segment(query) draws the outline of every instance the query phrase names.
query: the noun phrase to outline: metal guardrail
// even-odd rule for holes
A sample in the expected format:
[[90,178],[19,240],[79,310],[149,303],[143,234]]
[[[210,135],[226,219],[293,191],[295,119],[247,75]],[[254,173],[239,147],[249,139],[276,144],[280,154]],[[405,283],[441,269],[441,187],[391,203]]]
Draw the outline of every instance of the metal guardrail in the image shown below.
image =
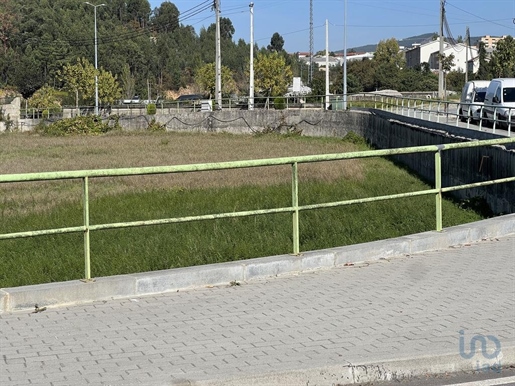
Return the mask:
[[[429,121],[433,120],[438,123],[449,123],[458,126],[464,114],[460,115],[459,111],[460,105],[460,101],[447,101],[428,99],[422,99],[391,96],[377,94],[373,95],[368,94],[370,99],[374,104],[374,108],[381,109],[394,113],[410,117],[424,119]],[[497,128],[502,125],[506,125],[506,132],[497,132],[499,134],[510,136],[512,135],[512,131],[515,127],[515,115],[515,108],[503,107],[508,110],[508,120],[499,119],[497,112],[500,107],[497,105],[487,105],[475,103],[468,103],[468,110],[465,119],[467,129],[472,129],[477,127],[477,130],[481,131],[490,124],[492,125],[492,132],[495,133]],[[480,110],[479,114],[478,125],[472,125],[471,111],[476,105]],[[490,108],[494,110],[493,118],[487,120],[484,116],[484,111],[485,107]]]
[[[466,142],[443,145],[436,145],[345,153],[255,160],[153,167],[67,171],[39,173],[9,174],[0,175],[0,183],[78,179],[82,180],[83,224],[78,226],[0,234],[0,240],[23,238],[45,235],[52,235],[83,232],[84,239],[85,280],[91,280],[90,249],[90,232],[100,230],[135,227],[239,217],[284,213],[292,213],[293,254],[297,256],[300,252],[299,224],[301,211],[312,210],[378,201],[434,194],[436,199],[435,207],[436,219],[436,231],[442,231],[442,193],[456,190],[515,181],[515,176],[474,183],[442,187],[441,164],[441,153],[448,150],[515,143],[515,138],[503,138],[501,139]],[[286,207],[181,217],[115,223],[91,224],[89,212],[89,182],[91,178],[195,172],[217,170],[274,166],[279,165],[292,165],[292,198],[291,205]],[[377,157],[406,154],[434,152],[435,160],[435,188],[405,193],[329,202],[307,205],[300,205],[299,194],[298,164],[303,163]]]
[[[282,100],[282,108],[287,110],[305,108],[326,109],[326,96],[322,95],[317,96],[282,96],[266,98],[256,98],[253,106],[255,110],[264,110],[277,109],[274,105],[274,100],[278,98]],[[81,105],[77,108],[76,106],[64,106],[58,109],[30,108],[20,110],[20,119],[61,119],[65,116],[73,117],[77,116],[90,115],[94,113],[94,106]],[[159,100],[152,104],[156,106],[156,114],[174,114],[188,112],[210,111],[215,110],[214,100],[178,100],[174,101],[170,100]],[[137,103],[122,103],[105,106],[100,106],[100,115],[104,117],[113,114],[140,115],[147,115],[147,107],[149,103],[142,101]],[[223,98],[221,110],[248,110],[248,97],[242,97],[237,99],[231,98]],[[203,102],[211,101],[210,110],[203,110]],[[331,98],[342,98],[342,96],[331,95]],[[341,99],[337,100],[341,103]]]

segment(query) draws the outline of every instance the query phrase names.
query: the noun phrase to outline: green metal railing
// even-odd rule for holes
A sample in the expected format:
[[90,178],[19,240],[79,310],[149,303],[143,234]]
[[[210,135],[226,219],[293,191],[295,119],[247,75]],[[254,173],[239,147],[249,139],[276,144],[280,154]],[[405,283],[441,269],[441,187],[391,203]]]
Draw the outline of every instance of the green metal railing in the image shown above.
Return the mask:
[[[0,234],[0,240],[32,237],[36,236],[83,232],[84,238],[85,280],[91,280],[90,255],[90,232],[99,230],[135,227],[218,219],[282,213],[292,213],[293,254],[297,256],[300,252],[299,224],[301,211],[396,199],[435,194],[436,231],[442,231],[442,194],[451,191],[508,182],[515,182],[515,176],[492,180],[446,187],[442,187],[441,164],[441,153],[448,150],[515,143],[515,138],[503,138],[500,139],[466,142],[442,145],[436,145],[380,150],[331,154],[242,161],[152,167],[67,171],[0,175],[0,183],[78,179],[82,179],[83,225],[70,227]],[[181,217],[115,223],[91,224],[89,212],[89,182],[90,178],[196,172],[203,171],[273,166],[292,165],[292,199],[291,206],[275,208]],[[434,152],[435,162],[435,187],[431,189],[404,193],[306,205],[300,205],[299,194],[298,164],[307,163],[421,153]]]

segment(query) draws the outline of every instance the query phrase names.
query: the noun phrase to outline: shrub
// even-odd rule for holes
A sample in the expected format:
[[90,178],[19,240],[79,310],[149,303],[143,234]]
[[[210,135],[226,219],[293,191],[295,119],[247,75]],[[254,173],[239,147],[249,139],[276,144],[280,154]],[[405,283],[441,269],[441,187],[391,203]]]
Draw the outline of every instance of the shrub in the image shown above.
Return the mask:
[[285,99],[281,97],[278,97],[274,99],[274,105],[275,109],[280,110],[282,110],[286,108]]
[[35,130],[39,133],[45,135],[57,136],[74,135],[80,134],[85,135],[98,135],[112,130],[112,127],[108,123],[104,123],[98,116],[83,116],[67,119],[63,119],[48,125],[38,125]]
[[153,104],[148,104],[146,107],[147,115],[155,115],[156,113],[157,107],[156,109],[156,104],[155,104],[151,103]]
[[157,132],[162,132],[166,131],[166,125],[159,123],[153,118],[149,123],[148,127],[148,131]]

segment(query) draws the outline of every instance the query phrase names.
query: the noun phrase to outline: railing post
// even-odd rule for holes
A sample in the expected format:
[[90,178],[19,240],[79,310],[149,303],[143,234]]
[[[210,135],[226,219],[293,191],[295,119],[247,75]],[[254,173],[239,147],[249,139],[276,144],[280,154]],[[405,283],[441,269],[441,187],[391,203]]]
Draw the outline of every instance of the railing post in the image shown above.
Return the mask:
[[299,227],[299,211],[298,188],[298,163],[294,162],[292,165],[292,203],[293,211],[292,215],[293,229],[293,255],[300,255]]
[[512,110],[510,107],[508,110],[508,121],[507,119],[508,125],[507,129],[508,131],[508,135],[510,138],[511,134],[511,127],[512,121],[511,116],[512,118],[511,112],[512,114]]
[[84,246],[85,268],[85,280],[90,282],[91,278],[90,255],[90,241],[89,218],[89,182],[87,176],[83,178],[83,210],[84,232]]
[[492,132],[495,133],[496,128],[497,124],[497,107],[495,107],[494,110],[493,119],[494,117],[493,124]]
[[435,154],[435,187],[438,191],[436,194],[436,231],[442,231],[442,192],[441,163],[441,152],[445,145],[438,145],[438,150]]

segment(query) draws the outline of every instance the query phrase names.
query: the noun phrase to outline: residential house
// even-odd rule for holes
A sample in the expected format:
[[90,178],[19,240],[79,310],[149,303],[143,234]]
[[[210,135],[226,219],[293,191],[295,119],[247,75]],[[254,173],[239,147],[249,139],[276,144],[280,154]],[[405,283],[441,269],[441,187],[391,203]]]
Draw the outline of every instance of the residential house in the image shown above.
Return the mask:
[[[420,65],[427,62],[432,70],[438,70],[439,65],[439,61],[438,61],[440,45],[439,39],[422,44],[414,44],[411,49],[406,50],[405,55],[407,67],[412,68]],[[453,45],[448,42],[444,42],[444,55],[448,56],[452,54],[454,55],[454,65],[452,68],[453,71],[460,71],[465,72],[467,67],[472,65],[470,63],[467,65],[467,60],[473,63],[474,73],[478,68],[478,61],[474,59],[478,57],[478,49],[474,47],[468,47],[462,43],[458,43]]]

